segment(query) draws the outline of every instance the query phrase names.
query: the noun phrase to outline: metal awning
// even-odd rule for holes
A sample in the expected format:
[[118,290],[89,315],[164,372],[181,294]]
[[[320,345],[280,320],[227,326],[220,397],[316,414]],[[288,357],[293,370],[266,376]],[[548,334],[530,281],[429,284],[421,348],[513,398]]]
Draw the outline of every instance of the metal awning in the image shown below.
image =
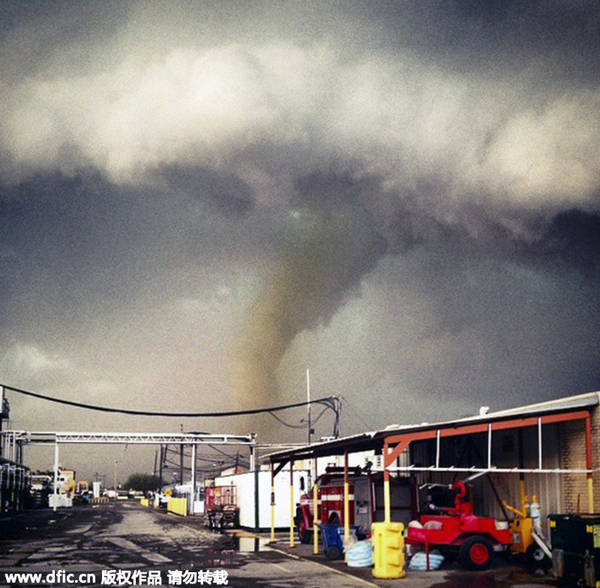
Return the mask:
[[[493,430],[530,426],[539,426],[538,419],[542,419],[542,424],[555,421],[558,415],[572,415],[576,413],[587,413],[600,403],[600,392],[593,392],[557,400],[453,420],[434,423],[425,422],[414,425],[394,425],[378,431],[368,432],[272,453],[262,457],[272,463],[286,463],[291,460],[295,461],[300,460],[373,450],[377,452],[381,451],[386,441],[397,444],[401,438],[415,440],[419,437],[432,439],[458,434],[472,434],[476,432],[486,433],[489,426]],[[568,421],[572,417],[565,417]]]

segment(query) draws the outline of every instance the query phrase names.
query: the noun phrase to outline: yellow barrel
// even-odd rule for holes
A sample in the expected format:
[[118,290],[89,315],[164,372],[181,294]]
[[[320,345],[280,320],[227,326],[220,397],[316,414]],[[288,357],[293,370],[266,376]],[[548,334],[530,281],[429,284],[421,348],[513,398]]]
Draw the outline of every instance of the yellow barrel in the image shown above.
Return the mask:
[[405,577],[404,562],[405,564],[404,549],[403,524],[390,522],[386,523],[372,523],[373,564],[374,562],[373,576],[382,579],[393,579]]

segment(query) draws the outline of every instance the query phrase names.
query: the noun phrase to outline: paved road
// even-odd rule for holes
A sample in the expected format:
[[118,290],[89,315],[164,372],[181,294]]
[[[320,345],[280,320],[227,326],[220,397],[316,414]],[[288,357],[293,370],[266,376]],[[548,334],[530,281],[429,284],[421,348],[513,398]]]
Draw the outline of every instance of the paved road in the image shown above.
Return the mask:
[[[535,577],[519,568],[504,566],[482,574],[452,569],[427,573],[410,571],[402,580],[373,580],[369,569],[351,570],[341,562],[329,563],[321,556],[313,557],[311,546],[299,546],[295,549],[286,548],[285,539],[274,545],[265,545],[266,541],[250,536],[222,535],[205,530],[196,517],[186,519],[145,508],[134,502],[115,502],[97,507],[78,507],[71,509],[32,511],[14,521],[12,525],[0,525],[0,588],[7,586],[113,587],[122,586],[214,586],[225,585],[237,588],[359,588],[383,586],[390,588],[491,588],[551,586],[556,584],[548,577]],[[39,575],[9,579],[14,573]]]
[[[368,583],[324,566],[263,547],[259,541],[252,538],[221,535],[204,530],[197,521],[147,509],[132,502],[116,503],[94,507],[82,507],[54,512],[47,510],[34,512],[17,521],[17,527],[28,527],[6,538],[10,529],[5,526],[5,537],[0,541],[0,586],[97,586],[158,585],[162,586],[225,585],[240,588],[264,587],[293,588],[365,587]],[[8,581],[7,574],[41,574]]]

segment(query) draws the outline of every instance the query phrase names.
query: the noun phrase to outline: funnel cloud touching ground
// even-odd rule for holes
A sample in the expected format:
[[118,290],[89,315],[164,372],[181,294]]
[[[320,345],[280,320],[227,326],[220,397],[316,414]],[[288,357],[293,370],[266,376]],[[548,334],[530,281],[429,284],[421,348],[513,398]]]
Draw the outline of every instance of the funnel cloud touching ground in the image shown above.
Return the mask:
[[[79,401],[129,408],[188,411],[253,408],[305,399],[304,371],[310,367],[314,395],[342,394],[346,398],[342,430],[348,434],[389,424],[476,414],[480,405],[501,408],[600,388],[599,354],[600,164],[600,78],[597,63],[600,11],[594,2],[382,2],[235,2],[8,2],[0,5],[0,103],[0,201],[3,227],[0,245],[1,381]],[[15,427],[30,429],[179,429],[180,422],[110,417],[51,407],[32,399],[11,397]],[[186,422],[188,430],[256,431],[267,440],[306,438],[266,417],[247,420]],[[325,415],[316,434],[330,434]]]

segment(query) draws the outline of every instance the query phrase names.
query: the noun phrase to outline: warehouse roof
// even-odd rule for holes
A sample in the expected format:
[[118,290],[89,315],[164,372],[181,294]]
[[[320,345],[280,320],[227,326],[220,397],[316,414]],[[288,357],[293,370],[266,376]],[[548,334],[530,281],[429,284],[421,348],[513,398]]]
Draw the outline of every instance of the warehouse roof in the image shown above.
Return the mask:
[[382,430],[367,432],[335,439],[330,439],[309,445],[289,449],[271,454],[263,457],[273,462],[286,462],[292,459],[296,460],[333,455],[340,455],[347,451],[352,453],[370,450],[377,450],[381,448],[386,437],[419,431],[453,428],[463,425],[488,423],[516,418],[529,417],[568,412],[595,407],[600,403],[600,392],[591,392],[550,401],[523,406],[511,409],[489,412],[488,407],[482,407],[478,415],[451,420],[432,423],[427,422],[409,425],[391,425]]

